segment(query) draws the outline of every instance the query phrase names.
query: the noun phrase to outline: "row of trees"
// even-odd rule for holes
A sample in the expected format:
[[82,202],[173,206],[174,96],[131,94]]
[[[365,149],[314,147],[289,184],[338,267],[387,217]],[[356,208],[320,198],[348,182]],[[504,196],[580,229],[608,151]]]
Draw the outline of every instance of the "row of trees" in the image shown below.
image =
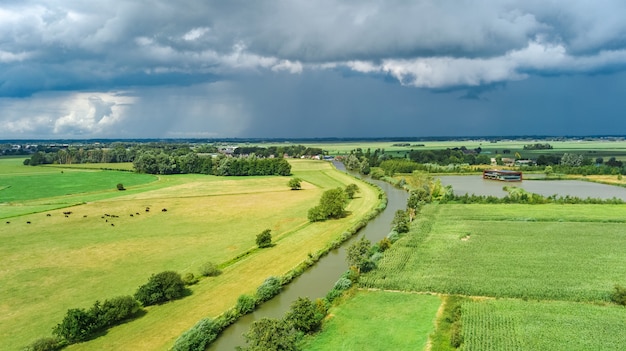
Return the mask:
[[[78,146],[60,147],[61,146],[39,147],[26,163],[28,165],[51,164],[111,163],[133,162],[139,157],[147,152],[157,155],[179,157],[193,153],[199,156],[219,153],[221,148],[217,145],[194,145],[187,143],[172,143],[160,142],[158,143],[118,143],[102,146],[98,144]],[[258,147],[250,146],[236,147],[232,153],[237,156],[246,155],[255,155],[260,158],[281,157],[285,154],[289,157],[314,156],[323,154],[323,150],[319,148],[312,148],[301,145],[288,145],[284,146]],[[201,173],[199,172],[187,172],[191,173]]]
[[220,176],[249,176],[274,175],[287,176],[291,174],[291,166],[287,160],[283,158],[259,158],[254,156],[242,158],[228,157],[222,155],[214,158],[211,156],[200,156],[192,152],[181,156],[169,155],[162,152],[158,154],[148,151],[140,153],[133,163],[135,170],[142,173],[155,174],[208,174]]

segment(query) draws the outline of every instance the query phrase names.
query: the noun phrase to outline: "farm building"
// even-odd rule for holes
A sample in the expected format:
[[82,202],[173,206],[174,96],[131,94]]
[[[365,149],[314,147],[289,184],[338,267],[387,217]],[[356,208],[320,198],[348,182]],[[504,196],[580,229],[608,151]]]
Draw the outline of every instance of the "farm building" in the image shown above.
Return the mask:
[[523,177],[522,176],[522,172],[518,171],[504,170],[496,170],[490,169],[492,170],[483,170],[483,179],[488,179],[504,181],[522,181]]

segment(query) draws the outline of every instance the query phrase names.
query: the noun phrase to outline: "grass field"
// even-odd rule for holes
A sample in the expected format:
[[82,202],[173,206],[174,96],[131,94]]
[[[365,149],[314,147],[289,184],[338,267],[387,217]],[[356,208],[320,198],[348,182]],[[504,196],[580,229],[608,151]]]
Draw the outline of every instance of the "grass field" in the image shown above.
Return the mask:
[[441,205],[424,208],[415,232],[398,241],[380,262],[380,267],[363,278],[363,285],[368,287],[467,295],[604,302],[609,300],[609,295],[614,285],[624,280],[623,269],[626,264],[626,234],[624,230],[623,215],[626,207],[622,205]]
[[[4,349],[17,350],[37,338],[50,335],[52,327],[60,321],[68,308],[88,307],[96,301],[132,293],[153,274],[165,270],[197,273],[200,265],[207,261],[223,263],[250,251],[247,257],[225,268],[222,275],[202,281],[191,288],[193,294],[181,300],[148,309],[148,313],[139,319],[111,329],[103,336],[89,342],[71,346],[67,350],[118,350],[125,349],[166,350],[180,334],[204,317],[217,315],[234,304],[239,294],[252,292],[267,276],[284,274],[328,242],[333,240],[377,204],[377,192],[363,183],[358,183],[363,191],[348,205],[352,215],[342,219],[309,225],[306,216],[308,208],[314,205],[325,190],[357,181],[353,178],[335,170],[327,162],[294,160],[292,164],[294,175],[303,179],[303,191],[290,191],[286,184],[289,177],[219,177],[199,175],[164,176],[153,182],[122,192],[104,190],[75,195],[70,202],[72,207],[10,217],[0,233],[0,254],[3,264],[0,276],[0,342]],[[277,245],[271,249],[255,250],[255,235],[267,228],[272,229],[273,240]],[[29,199],[22,202],[43,204],[58,201],[52,193],[52,198]],[[55,177],[63,177],[69,173],[53,169]],[[61,213],[69,210],[73,212],[68,218]],[[120,216],[111,219],[104,214]],[[29,167],[43,173],[39,167]],[[19,201],[10,206],[20,206]]]
[[462,305],[463,344],[462,351],[541,351],[545,350],[562,351],[583,351],[592,350],[615,351],[623,350],[626,343],[626,321],[624,308],[617,306],[605,306],[557,301],[526,301],[506,299],[470,300]]
[[303,349],[307,351],[366,350],[424,350],[427,344],[428,336],[434,329],[434,323],[437,311],[441,303],[440,298],[436,296],[395,292],[369,291],[358,291],[356,294],[338,306],[331,309],[326,321],[322,332],[308,340]]

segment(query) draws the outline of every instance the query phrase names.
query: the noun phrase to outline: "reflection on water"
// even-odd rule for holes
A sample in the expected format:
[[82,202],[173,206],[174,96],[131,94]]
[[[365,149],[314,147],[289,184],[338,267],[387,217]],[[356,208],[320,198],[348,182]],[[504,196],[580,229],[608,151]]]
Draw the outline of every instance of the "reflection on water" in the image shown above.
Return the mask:
[[505,182],[490,180],[485,180],[479,175],[472,175],[470,176],[442,176],[438,177],[441,181],[443,185],[451,185],[456,195],[472,194],[479,195],[503,197],[507,194],[503,189],[504,186],[513,186],[522,188],[532,193],[536,193],[545,196],[557,195],[558,196],[568,196],[583,198],[589,197],[593,198],[610,199],[615,197],[626,201],[626,188],[590,182],[574,180],[552,180],[548,181],[536,180],[525,180],[521,182]]

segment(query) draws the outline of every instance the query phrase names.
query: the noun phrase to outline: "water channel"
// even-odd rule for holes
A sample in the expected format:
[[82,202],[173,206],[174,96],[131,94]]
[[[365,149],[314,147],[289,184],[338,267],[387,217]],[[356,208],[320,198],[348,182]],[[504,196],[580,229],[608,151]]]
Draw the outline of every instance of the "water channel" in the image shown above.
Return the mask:
[[[389,233],[395,212],[400,209],[405,209],[408,195],[405,191],[397,189],[385,182],[367,179],[367,181],[374,183],[384,190],[388,198],[387,208],[378,216],[369,222],[366,227],[345,243],[338,249],[332,251],[304,273],[287,285],[279,295],[261,305],[256,311],[241,318],[235,323],[224,330],[208,350],[212,351],[233,350],[238,346],[245,346],[245,341],[242,334],[246,332],[254,321],[265,317],[270,318],[282,318],[292,303],[299,297],[308,297],[312,300],[323,297],[330,291],[343,272],[347,271],[346,254],[345,249],[353,242],[364,236],[373,242],[377,242]],[[345,167],[340,163],[334,163],[338,170],[345,171]]]

